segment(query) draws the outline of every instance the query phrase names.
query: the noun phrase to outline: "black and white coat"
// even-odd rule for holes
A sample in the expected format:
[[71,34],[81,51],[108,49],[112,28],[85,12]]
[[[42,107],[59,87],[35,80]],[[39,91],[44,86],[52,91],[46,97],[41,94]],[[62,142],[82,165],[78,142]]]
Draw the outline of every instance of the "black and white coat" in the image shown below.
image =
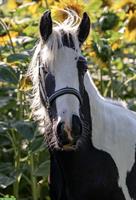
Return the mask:
[[[34,54],[29,70],[33,84],[33,92],[32,109],[34,114],[40,122],[41,131],[45,134],[51,157],[50,191],[52,200],[100,200],[136,200],[136,117],[136,113],[127,109],[123,104],[103,98],[98,91],[93,81],[89,72],[78,67],[78,60],[81,55],[80,46],[84,41],[88,35],[90,27],[90,20],[85,12],[80,24],[76,23],[79,19],[74,12],[66,11],[70,17],[63,23],[53,27],[51,16],[48,10],[42,17],[40,23],[40,29],[41,39]],[[72,140],[72,136],[69,128],[71,125],[71,116],[73,113],[80,117],[82,121],[83,129],[82,133],[76,144],[76,148],[72,151],[59,150],[58,137],[55,132],[56,124],[60,120],[65,121],[68,138]],[[64,95],[56,99],[50,115],[44,100],[49,95],[63,87],[72,87],[79,91],[84,103],[80,106],[78,99],[71,95]],[[42,83],[43,90],[40,89],[39,70],[43,66],[45,73],[43,72],[45,79]],[[52,75],[47,78],[46,74]]]

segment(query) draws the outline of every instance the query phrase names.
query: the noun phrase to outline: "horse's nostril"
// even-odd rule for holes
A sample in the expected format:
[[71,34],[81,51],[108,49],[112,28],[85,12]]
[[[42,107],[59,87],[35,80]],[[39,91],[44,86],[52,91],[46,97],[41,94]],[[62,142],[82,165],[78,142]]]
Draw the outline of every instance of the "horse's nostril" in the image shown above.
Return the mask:
[[64,129],[64,122],[59,122],[59,124],[57,126],[57,133],[60,143],[63,145],[69,144],[69,141],[67,133]]
[[81,135],[82,131],[82,124],[80,119],[77,115],[73,115],[72,118],[72,129],[73,137],[76,139]]
[[59,133],[61,133],[64,126],[64,122],[59,122],[57,126],[57,133],[61,134]]

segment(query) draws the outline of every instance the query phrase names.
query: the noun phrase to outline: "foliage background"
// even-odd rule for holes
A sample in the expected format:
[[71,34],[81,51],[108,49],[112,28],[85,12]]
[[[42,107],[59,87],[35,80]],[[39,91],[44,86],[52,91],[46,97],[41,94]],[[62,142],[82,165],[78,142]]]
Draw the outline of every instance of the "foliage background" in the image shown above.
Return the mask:
[[83,53],[87,58],[90,71],[98,88],[104,96],[124,100],[127,102],[130,109],[136,110],[136,21],[136,4],[135,0],[73,0],[56,1],[50,0],[41,0],[37,1],[27,0],[1,0],[0,3],[0,197],[7,195],[11,195],[15,196],[17,200],[29,199],[38,200],[49,199],[47,179],[49,172],[49,157],[43,137],[39,134],[35,124],[31,118],[31,114],[27,100],[27,93],[31,87],[30,81],[25,75],[28,66],[30,62],[34,47],[39,37],[38,28],[39,19],[42,13],[47,9],[51,9],[53,18],[59,20],[64,20],[65,16],[57,8],[65,9],[70,8],[74,9],[81,17],[84,10],[87,11],[90,16],[92,24],[92,30],[87,40],[82,49]]

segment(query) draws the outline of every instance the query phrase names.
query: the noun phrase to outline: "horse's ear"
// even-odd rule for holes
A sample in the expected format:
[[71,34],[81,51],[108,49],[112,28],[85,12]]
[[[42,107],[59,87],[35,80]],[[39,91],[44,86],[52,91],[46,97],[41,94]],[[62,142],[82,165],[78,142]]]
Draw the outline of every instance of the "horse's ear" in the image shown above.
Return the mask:
[[42,16],[40,22],[40,28],[39,26],[41,36],[44,41],[46,41],[48,39],[52,32],[52,22],[51,13],[48,9]]
[[86,40],[88,35],[90,31],[90,19],[86,12],[84,12],[83,15],[81,22],[78,29],[78,37],[79,41],[81,44]]

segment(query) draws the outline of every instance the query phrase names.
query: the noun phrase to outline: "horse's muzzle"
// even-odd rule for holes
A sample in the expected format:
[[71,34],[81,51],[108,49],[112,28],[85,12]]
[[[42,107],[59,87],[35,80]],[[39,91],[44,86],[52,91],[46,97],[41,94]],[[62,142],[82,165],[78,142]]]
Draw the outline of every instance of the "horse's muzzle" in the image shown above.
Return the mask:
[[65,127],[65,122],[59,122],[57,126],[57,135],[59,142],[59,143],[63,150],[66,150],[72,148],[70,149],[74,148],[75,145],[76,147],[76,143],[79,138],[80,138],[82,131],[82,124],[80,118],[76,115],[72,115],[72,125],[70,129],[69,127],[69,129]]

